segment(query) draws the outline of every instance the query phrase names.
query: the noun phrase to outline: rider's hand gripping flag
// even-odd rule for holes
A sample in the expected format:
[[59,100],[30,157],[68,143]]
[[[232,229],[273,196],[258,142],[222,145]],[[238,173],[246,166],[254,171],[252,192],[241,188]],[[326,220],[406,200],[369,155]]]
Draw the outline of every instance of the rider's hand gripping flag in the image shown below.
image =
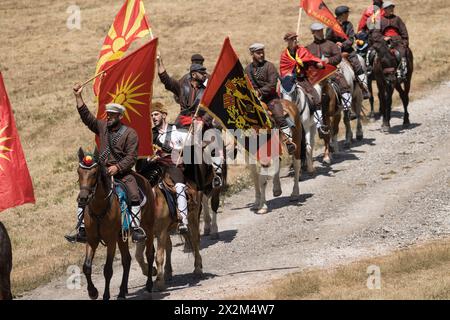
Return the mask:
[[97,118],[101,119],[105,119],[105,105],[109,103],[117,103],[125,107],[126,109],[122,123],[136,130],[139,138],[139,146],[138,153],[139,157],[148,157],[153,155],[151,121],[151,107],[153,79],[154,80],[158,38],[156,38],[151,41],[106,70],[105,74],[101,82],[98,99],[99,105]]
[[[133,41],[142,38],[151,32],[150,26],[146,16],[143,2],[140,0],[126,0],[116,17],[104,41],[97,64],[95,74],[97,75],[119,61],[123,56]],[[102,77],[101,76],[94,79],[94,92],[97,97],[99,93],[100,82]]]
[[0,211],[27,203],[35,203],[33,187],[15,123],[13,114],[1,73],[0,74]]

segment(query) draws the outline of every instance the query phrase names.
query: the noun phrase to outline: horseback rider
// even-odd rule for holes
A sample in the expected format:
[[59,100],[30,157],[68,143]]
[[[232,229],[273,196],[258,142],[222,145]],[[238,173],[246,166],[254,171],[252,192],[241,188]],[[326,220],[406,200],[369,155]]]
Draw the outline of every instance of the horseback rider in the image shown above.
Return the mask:
[[[204,93],[208,80],[207,68],[199,64],[192,64],[190,68],[190,79],[183,81],[177,80],[169,76],[163,63],[161,56],[158,55],[157,60],[159,77],[166,89],[170,91],[175,95],[179,97],[180,113],[174,123],[178,129],[184,129],[189,128],[193,121],[202,125],[205,130],[213,128],[220,129],[218,125],[214,122],[212,117],[202,109],[197,110]],[[214,169],[214,174],[213,187],[217,188],[222,186],[222,176],[223,154],[216,155],[212,158],[213,162],[212,165]],[[193,119],[195,115],[197,119]]]
[[158,157],[158,162],[173,181],[175,185],[178,211],[181,217],[181,221],[178,227],[179,233],[185,233],[188,229],[188,210],[186,192],[186,181],[182,169],[174,163],[173,159],[177,159],[181,152],[187,133],[177,130],[176,126],[167,122],[167,118],[168,112],[166,108],[162,103],[157,102],[152,104],[151,113],[153,125],[152,131],[153,135],[153,145],[158,147],[160,149],[157,153]]
[[[76,84],[73,89],[76,100],[78,111],[83,122],[89,129],[99,137],[100,143],[99,149],[100,154],[99,158],[99,162],[107,168],[107,173],[125,184],[131,204],[131,210],[132,220],[131,224],[132,230],[132,241],[139,242],[146,240],[146,235],[144,231],[140,226],[141,217],[140,196],[136,180],[132,173],[132,168],[136,162],[138,154],[138,136],[135,130],[122,124],[121,120],[126,109],[121,104],[111,103],[106,105],[106,120],[98,120],[89,110],[83,100],[82,95],[83,86]],[[83,220],[84,218],[84,208],[79,205],[77,215],[79,227],[75,236],[66,235],[66,239],[71,242],[86,242],[86,234]]]
[[349,19],[350,10],[348,6],[340,6],[335,9],[336,19],[340,24],[345,33],[348,37],[348,39],[343,38],[340,36],[330,28],[327,28],[326,33],[326,39],[331,41],[335,43],[340,48],[342,52],[348,53],[348,60],[352,67],[358,80],[358,82],[362,90],[364,99],[368,99],[370,96],[367,80],[367,76],[363,68],[353,47],[355,39],[355,34],[354,30],[353,25],[348,19]]
[[265,59],[265,46],[260,43],[255,43],[248,47],[253,60],[245,69],[245,71],[253,86],[259,99],[266,104],[272,115],[275,121],[276,125],[280,130],[285,138],[285,143],[289,154],[294,154],[296,147],[292,140],[291,128],[296,126],[293,122],[284,115],[284,111],[277,90],[277,85],[279,77],[277,70],[273,63],[270,62]]
[[[321,98],[317,91],[309,80],[307,75],[307,71],[309,67],[323,68],[322,60],[313,55],[308,49],[298,44],[298,35],[294,32],[287,32],[283,39],[287,42],[287,48],[282,52],[280,60],[281,90],[283,98],[292,102],[292,97],[291,95],[295,88],[296,83],[301,87],[312,104],[311,108],[315,115],[317,129],[323,133],[327,132],[327,129],[323,122]],[[294,67],[290,69],[290,65],[289,61],[294,61]],[[288,66],[287,70],[284,65]]]
[[[195,64],[203,66],[204,64],[205,59],[204,58],[202,55],[197,53],[198,54],[193,54],[191,57],[191,65],[193,65]],[[178,81],[181,83],[185,83],[185,82],[189,83],[191,76],[190,72],[188,72]],[[178,103],[179,104],[180,103],[179,98],[178,96],[174,94],[174,98],[177,104]],[[209,73],[208,75],[207,73],[207,79],[211,78],[210,77]]]
[[375,25],[381,21],[381,17],[384,15],[384,11],[382,7],[383,5],[383,1],[381,0],[373,0],[373,4],[368,7],[363,13],[358,25],[358,33],[362,32],[367,33],[369,32],[369,26],[371,25]]
[[[323,30],[324,26],[320,23],[313,23],[310,28],[314,37],[314,41],[306,47],[314,55],[322,59],[323,62],[337,67],[342,60],[340,48],[334,43],[325,39]],[[352,101],[352,95],[350,87],[343,75],[340,71],[336,71],[333,75],[328,78],[339,87],[342,103],[343,111],[351,111]]]
[[407,77],[407,68],[406,53],[409,43],[409,38],[407,29],[405,24],[400,17],[396,16],[394,13],[395,4],[390,1],[385,1],[383,4],[383,8],[385,13],[381,20],[381,24],[380,31],[383,36],[383,40],[390,44],[392,48],[398,51],[400,58],[399,67],[397,71],[397,77],[403,80]]

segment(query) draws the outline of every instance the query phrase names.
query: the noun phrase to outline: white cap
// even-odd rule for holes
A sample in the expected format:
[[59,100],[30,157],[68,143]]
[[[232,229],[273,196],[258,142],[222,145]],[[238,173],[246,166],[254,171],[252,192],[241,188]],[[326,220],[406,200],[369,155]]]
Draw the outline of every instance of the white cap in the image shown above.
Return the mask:
[[115,103],[108,103],[110,104],[106,104],[105,109],[106,107],[106,112],[117,113],[124,114],[124,113],[126,109],[122,105]]
[[250,52],[254,52],[256,51],[265,49],[265,48],[264,44],[259,43],[256,43],[252,44],[249,48]]
[[387,1],[383,2],[382,8],[384,9],[390,7],[390,6],[394,6],[395,8],[395,4],[391,1]]
[[316,31],[323,30],[325,28],[323,24],[316,22],[312,24],[311,25],[310,27],[311,31]]

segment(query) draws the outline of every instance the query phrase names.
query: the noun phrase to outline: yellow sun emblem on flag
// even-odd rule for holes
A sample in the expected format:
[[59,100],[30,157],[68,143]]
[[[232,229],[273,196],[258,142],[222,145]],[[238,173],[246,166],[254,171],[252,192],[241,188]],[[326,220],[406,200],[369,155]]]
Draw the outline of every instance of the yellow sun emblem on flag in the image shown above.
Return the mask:
[[146,85],[146,82],[136,85],[135,84],[140,77],[142,73],[135,78],[131,81],[133,74],[131,73],[126,81],[124,76],[121,82],[116,84],[116,89],[114,93],[108,92],[108,93],[113,99],[111,102],[120,104],[126,108],[125,112],[125,116],[130,123],[131,121],[129,110],[134,113],[141,117],[142,116],[137,109],[137,106],[142,105],[148,104],[135,99],[146,95],[150,96],[150,92],[136,92],[141,88]]
[[145,10],[142,1],[139,2],[139,11],[138,16],[134,19],[132,19],[132,15],[136,0],[132,0],[127,3],[126,12],[121,30],[116,30],[114,23],[111,27],[108,33],[108,43],[105,43],[101,49],[102,52],[106,52],[100,58],[97,64],[96,71],[96,75],[100,69],[106,62],[118,60],[126,53],[122,49],[134,38],[141,38],[150,33],[150,30],[146,28],[141,31],[141,24],[145,17]]
[[[11,161],[11,159],[6,156],[4,153],[14,151],[4,145],[5,141],[13,139],[10,137],[3,136],[4,131],[6,130],[7,126],[3,127],[5,128],[0,129],[0,159],[7,159],[5,160]],[[4,169],[0,163],[0,170],[4,171]]]

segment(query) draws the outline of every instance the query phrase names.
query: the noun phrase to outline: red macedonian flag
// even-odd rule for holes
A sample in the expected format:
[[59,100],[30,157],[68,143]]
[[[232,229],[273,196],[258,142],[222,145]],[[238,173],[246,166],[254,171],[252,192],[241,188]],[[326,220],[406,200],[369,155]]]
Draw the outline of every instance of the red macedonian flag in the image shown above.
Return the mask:
[[332,29],[335,33],[344,38],[348,40],[348,37],[337,20],[326,5],[323,0],[301,0],[300,5],[305,11],[308,15],[324,24]]
[[[126,0],[116,17],[106,37],[100,53],[99,59],[96,68],[95,74],[97,74],[114,64],[123,57],[125,53],[133,41],[143,37],[150,33],[151,29],[146,16],[143,2],[140,0]],[[97,77],[94,82],[94,92],[97,97],[98,95],[100,85],[101,77]]]
[[151,106],[153,81],[155,73],[155,66],[156,60],[158,39],[156,38],[121,60],[107,70],[101,82],[98,99],[99,105],[97,116],[98,119],[104,119],[106,115],[105,110],[105,105],[109,103],[117,103],[125,107],[126,109],[122,123],[136,130],[139,138],[139,148],[138,153],[139,157],[147,157],[153,155],[152,144],[151,115]]
[[1,73],[0,74],[0,211],[27,203],[35,203],[33,187],[24,155],[15,123],[13,114]]

